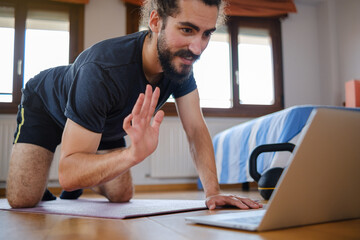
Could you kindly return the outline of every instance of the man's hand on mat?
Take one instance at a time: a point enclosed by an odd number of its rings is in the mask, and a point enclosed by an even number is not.
[[[160,94],[159,88],[156,88],[154,92],[152,92],[152,87],[148,84],[146,88],[145,94],[141,93],[138,98],[134,106],[131,114],[124,119],[123,128],[131,139],[131,145],[129,148],[131,155],[134,159],[134,163],[139,163],[147,157],[153,152],[154,152],[158,144],[158,140],[159,132],[160,125],[164,117],[164,111],[158,111],[155,115],[151,125],[151,120],[155,110]]]
[[[239,196],[235,195],[227,194],[220,194],[212,196],[211,196],[206,199],[206,205],[210,211],[214,209],[218,206],[233,206],[237,207],[241,209],[256,209],[261,208],[264,206],[260,203],[258,203],[248,198],[243,198]]]

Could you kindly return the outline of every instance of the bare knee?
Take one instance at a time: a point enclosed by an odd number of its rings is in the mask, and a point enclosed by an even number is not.
[[[33,189],[33,191],[29,191],[27,188],[26,190],[18,186],[14,186],[10,180],[10,184],[8,184],[6,191],[6,197],[10,206],[13,208],[28,208],[35,207],[40,201],[43,195],[43,190],[41,189]]]
[[[119,203],[123,202],[127,202],[131,200],[134,194],[134,188],[132,183],[132,179],[131,174],[129,169],[128,171],[127,171],[116,178],[102,185],[92,189],[94,190],[94,191],[99,193],[107,198],[110,202]]]
[[[132,198],[134,193],[133,187],[132,185],[127,187],[124,189],[119,190],[121,191],[112,191],[107,193],[106,196],[109,201],[115,203],[129,202]]]
[[[9,205],[13,208],[30,208],[34,207],[39,203],[40,199],[36,198],[26,198],[25,196],[15,197],[11,196],[7,196],[7,198]]]

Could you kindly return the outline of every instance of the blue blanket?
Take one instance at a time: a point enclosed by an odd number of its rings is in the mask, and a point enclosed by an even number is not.
[[[253,180],[249,174],[248,165],[250,155],[254,148],[263,144],[283,143],[290,142],[296,144],[297,138],[306,124],[311,113],[316,108],[325,108],[325,106],[310,106],[296,106],[243,123],[228,129],[214,136],[213,140],[219,183],[237,183],[252,182]],[[261,173],[270,167],[276,153],[265,153],[260,155],[257,162],[258,172]],[[343,109],[353,110],[355,109],[344,108]],[[342,108],[340,107],[330,107],[333,108]]]

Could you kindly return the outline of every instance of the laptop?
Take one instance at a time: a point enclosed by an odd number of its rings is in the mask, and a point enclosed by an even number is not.
[[[358,202],[360,195],[360,111],[352,111],[341,109],[321,108],[313,111],[304,130],[301,135],[291,157],[289,166],[284,171],[272,196],[264,209],[240,210],[233,212],[185,218],[187,222],[253,231],[264,231],[340,220],[360,218],[360,206]]]

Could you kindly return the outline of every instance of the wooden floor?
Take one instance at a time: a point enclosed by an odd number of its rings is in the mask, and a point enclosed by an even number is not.
[[[227,212],[232,210],[226,209],[211,211],[206,210],[146,217],[136,218],[124,220],[114,220],[95,218],[76,217],[60,215],[22,213],[18,213],[6,211],[0,211],[0,240],[23,239],[29,240],[34,239],[64,239],[68,240],[77,239],[102,239],[106,240],[113,239],[139,239],[143,240],[154,239],[158,240],[161,239],[171,240],[184,239],[208,240],[217,239],[225,240],[232,239],[249,239],[253,240],[262,239],[330,239],[360,239],[360,219],[328,223],[261,233],[254,233],[236,230],[190,224],[185,222],[184,218],[188,216],[194,216],[221,213]],[[134,196],[138,199],[204,199],[203,192],[193,191],[175,191],[173,192],[139,193]],[[231,193],[235,193],[255,199],[261,199],[259,195],[256,191],[242,192],[230,190]],[[93,197],[93,195],[88,195],[84,197]]]

